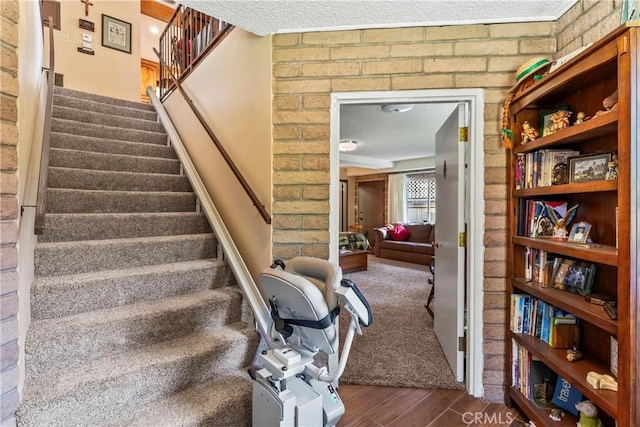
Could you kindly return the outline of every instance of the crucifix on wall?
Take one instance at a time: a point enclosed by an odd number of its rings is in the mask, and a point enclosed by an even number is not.
[[[88,0],[79,0],[82,1],[80,2],[85,4],[85,16],[88,16],[89,6],[93,6],[93,3],[89,3],[91,2]]]

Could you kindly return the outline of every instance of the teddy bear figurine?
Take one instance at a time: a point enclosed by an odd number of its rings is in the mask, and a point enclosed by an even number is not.
[[[596,406],[589,400],[584,400],[586,401],[579,402],[575,404],[576,409],[580,412],[580,417],[576,427],[603,427],[603,423],[597,416],[598,411]]]

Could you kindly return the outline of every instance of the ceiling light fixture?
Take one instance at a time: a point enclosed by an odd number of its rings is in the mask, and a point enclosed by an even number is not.
[[[381,106],[382,111],[392,113],[399,113],[406,112],[412,109],[414,105],[410,104],[387,104]]]
[[[339,150],[342,152],[348,152],[355,151],[357,148],[357,142],[353,140],[341,140],[339,144]]]

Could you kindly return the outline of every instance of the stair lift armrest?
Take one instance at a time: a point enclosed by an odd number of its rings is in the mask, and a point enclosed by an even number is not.
[[[357,287],[354,282],[348,279],[342,279],[339,287],[335,291],[341,304],[346,308],[351,315],[356,317],[360,325],[367,327],[373,322],[371,309],[367,300]],[[361,334],[359,327],[357,332]]]

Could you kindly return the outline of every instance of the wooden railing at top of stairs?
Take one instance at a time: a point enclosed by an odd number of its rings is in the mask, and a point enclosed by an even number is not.
[[[206,55],[213,48],[235,27],[230,24],[201,12],[179,5],[161,35],[159,41],[159,48],[161,60],[159,87],[159,97],[162,101],[170,94],[175,87],[171,78],[171,73],[181,82]]]
[[[194,68],[197,63],[227,35],[234,27],[230,24],[190,8],[179,6],[160,37],[160,51],[154,48],[154,53],[158,56],[160,65],[160,100],[164,100],[174,89],[178,89],[233,173],[267,225],[271,223],[271,218],[268,212],[229,155],[182,86],[181,82]]]

